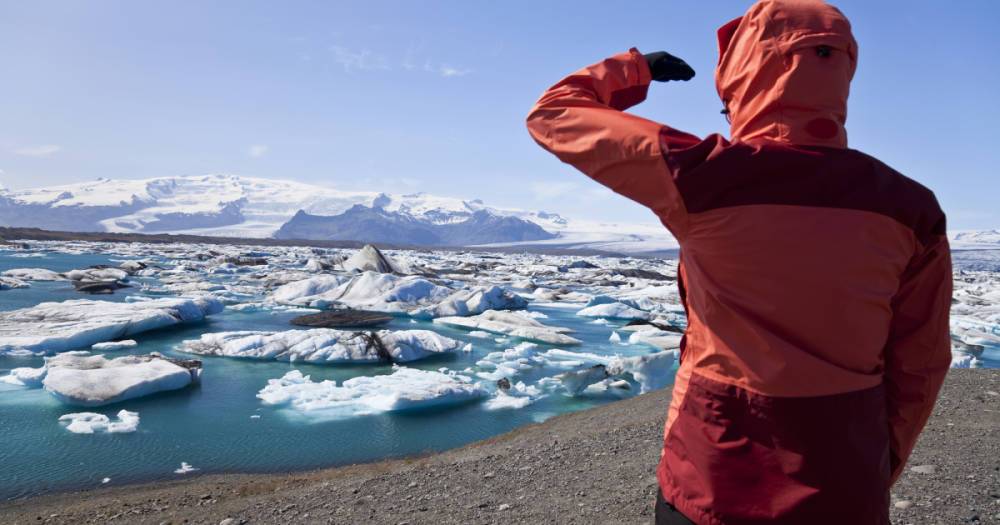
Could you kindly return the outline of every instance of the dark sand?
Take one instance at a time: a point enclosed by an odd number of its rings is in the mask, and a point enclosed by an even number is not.
[[[669,393],[662,391],[567,415],[471,445],[432,456],[284,475],[208,475],[172,482],[102,489],[41,497],[0,505],[0,520],[4,523],[340,523],[432,524],[462,523],[650,523],[656,484],[653,473],[659,451],[661,430]],[[891,514],[896,525],[921,524],[1000,523],[1000,370],[952,370],[933,415],[902,478],[893,490]]]

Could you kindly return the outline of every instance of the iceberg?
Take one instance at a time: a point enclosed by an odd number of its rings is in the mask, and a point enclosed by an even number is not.
[[[365,271],[346,280],[342,277],[324,275],[286,284],[275,290],[270,299],[280,304],[325,309],[335,306],[392,313],[401,313],[424,317],[459,316],[475,315],[491,309],[519,309],[528,306],[525,299],[497,286],[482,286],[469,289],[455,290],[415,275],[402,276],[394,274]]]
[[[264,404],[289,408],[296,411],[321,417],[341,418],[376,413],[420,409],[460,404],[481,399],[487,392],[479,385],[462,376],[396,366],[390,375],[363,376],[345,380],[339,387],[335,381],[327,380],[316,382],[296,369],[277,379],[271,379],[257,396]]]
[[[203,334],[199,340],[184,341],[178,349],[183,352],[202,355],[312,363],[408,362],[459,350],[463,343],[427,330],[382,330],[375,332],[354,332],[323,328],[304,330],[292,330],[277,332],[227,332]]]
[[[546,396],[535,386],[528,386],[521,382],[517,382],[511,386],[507,380],[508,388],[499,387],[494,396],[485,402],[483,406],[488,410],[515,409],[523,408]]]
[[[495,381],[514,377],[522,373],[550,364],[548,360],[540,353],[538,345],[530,342],[524,342],[506,350],[489,353],[475,364],[480,367],[494,370],[490,372],[486,371],[477,372],[477,376],[483,379]]]
[[[62,274],[68,279],[72,281],[81,281],[94,282],[127,280],[129,274],[125,270],[116,268],[86,268],[88,269],[71,270]]]
[[[1,276],[26,281],[56,281],[67,280],[62,274],[51,270],[39,268],[19,268],[3,271]]]
[[[640,386],[640,393],[645,393],[655,390],[664,388],[669,385],[673,377],[672,368],[677,358],[678,351],[663,351],[646,355],[630,357],[618,357],[611,360],[607,367],[610,376],[620,376],[626,373],[630,374]]]
[[[436,318],[433,323],[473,329],[545,343],[563,345],[571,345],[580,344],[581,341],[565,334],[572,331],[568,328],[547,326],[531,318],[513,312],[493,310],[488,310],[480,314],[468,317],[459,317],[455,316]]]
[[[19,289],[31,287],[28,283],[16,278],[0,276],[0,291],[14,289]]]
[[[647,320],[652,317],[649,313],[620,302],[612,302],[598,304],[586,307],[577,312],[578,316],[618,319],[640,319]]]
[[[138,413],[122,410],[117,413],[117,420],[113,421],[107,416],[103,414],[88,412],[65,414],[59,418],[59,422],[67,423],[66,429],[71,432],[81,434],[92,434],[96,432],[117,433],[129,433],[137,430],[140,419]]]
[[[36,368],[28,367],[19,367],[13,369],[5,376],[0,377],[0,382],[11,385],[32,388],[40,388],[47,371],[45,367]]]
[[[172,360],[156,354],[118,357],[110,360],[101,355],[88,355],[82,352],[68,352],[47,359],[42,368],[16,369],[3,379],[5,383],[16,384],[12,379],[18,380],[23,387],[42,387],[63,403],[84,406],[99,406],[185,387],[196,381],[200,375],[200,362]]]
[[[599,362],[587,368],[565,372],[555,377],[570,395],[579,395],[592,385],[610,378],[621,378],[628,373],[640,386],[640,394],[663,388],[670,384],[673,377],[672,369],[678,354],[674,351],[662,351],[647,355],[627,357],[618,356],[609,358],[588,354],[581,355],[586,360]],[[566,356],[567,352],[550,351],[545,354],[553,356]]]
[[[125,340],[104,342],[100,343],[96,343],[91,346],[91,350],[96,351],[112,351],[121,350],[134,347],[138,345],[137,341],[130,339]]]
[[[352,272],[360,272],[371,271],[379,273],[398,273],[396,265],[389,259],[376,247],[370,244],[367,244],[342,263],[345,271]]]
[[[298,282],[290,283],[276,290],[272,297],[277,303],[324,309],[337,304],[359,309],[402,313],[443,300],[451,294],[452,290],[416,276],[400,276],[367,271],[346,280],[332,276],[318,276]],[[334,279],[340,280],[334,285]]]
[[[320,296],[340,286],[347,278],[333,275],[320,275],[282,285],[272,293],[271,298],[276,303],[300,306],[308,306],[323,299]]]
[[[83,299],[41,303],[33,307],[4,312],[0,312],[0,355],[11,353],[51,354],[65,351],[90,347],[96,343],[121,339],[143,332],[177,324],[202,320],[205,316],[222,312],[223,306],[219,300],[208,297],[193,298],[168,298],[127,303]]]
[[[479,314],[491,310],[507,310],[522,309],[527,307],[527,301],[522,297],[497,286],[489,286],[457,291],[433,307],[416,312],[416,315],[435,317],[450,316],[466,316]]]

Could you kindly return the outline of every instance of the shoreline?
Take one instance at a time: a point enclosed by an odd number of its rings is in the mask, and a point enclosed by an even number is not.
[[[421,456],[287,474],[209,474],[192,478],[46,495],[0,503],[0,522],[5,523],[284,523],[482,523],[505,522],[554,523],[651,523],[656,484],[654,472],[669,393],[667,389],[556,417],[456,449]],[[891,517],[894,523],[1000,523],[1000,376],[998,369],[951,369],[930,421],[892,495]]]

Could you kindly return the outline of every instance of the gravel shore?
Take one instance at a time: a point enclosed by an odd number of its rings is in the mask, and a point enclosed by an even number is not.
[[[181,481],[103,489],[41,497],[0,505],[0,523],[205,523],[229,525],[244,523],[374,523],[378,524],[513,523],[651,523],[656,484],[653,472],[658,456],[669,391],[660,391],[585,411],[565,415],[462,448],[430,456],[284,475],[206,475]],[[902,478],[893,490],[892,518],[895,525],[916,524],[1000,523],[1000,370],[951,370],[933,415]]]

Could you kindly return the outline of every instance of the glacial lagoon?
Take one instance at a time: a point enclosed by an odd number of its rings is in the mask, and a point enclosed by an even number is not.
[[[289,323],[292,319],[326,305],[331,295],[320,287],[296,285],[321,276],[344,284],[363,276],[338,267],[357,250],[238,246],[114,244],[29,241],[26,246],[0,251],[0,273],[19,268],[43,268],[63,273],[103,265],[114,268],[126,261],[142,261],[147,268],[126,278],[127,287],[106,295],[83,295],[67,280],[25,280],[26,287],[0,290],[0,312],[35,307],[41,303],[85,299],[123,303],[168,297],[210,297],[226,307],[220,312],[195,321],[130,335],[136,346],[90,352],[110,359],[158,352],[171,359],[201,359],[200,379],[192,386],[96,407],[67,406],[44,388],[0,382],[0,466],[0,498],[7,499],[61,491],[225,472],[278,472],[319,468],[436,451],[459,446],[557,415],[636,395],[644,389],[668,387],[677,364],[673,358],[645,367],[647,356],[674,356],[684,320],[674,281],[675,260],[461,252],[387,252],[408,278],[407,290],[463,291],[482,285],[499,286],[511,304],[527,304],[513,311],[521,318],[561,331],[581,344],[559,344],[433,322],[442,302],[400,293],[359,299],[367,308],[391,312],[394,319],[377,330],[427,330],[458,342],[456,350],[397,365],[470,386],[478,395],[452,399],[441,393],[437,403],[406,410],[379,411],[381,400],[365,405],[352,402],[365,392],[343,388],[353,379],[394,374],[398,369],[387,363],[346,364],[224,357],[184,353],[184,343],[199,340],[204,334],[242,331],[275,332],[306,329]],[[1000,278],[994,270],[956,272],[956,303],[953,309],[953,366],[1000,366],[998,327]],[[60,416],[92,411],[116,421],[121,410],[139,415],[134,431],[74,433]],[[0,353],[0,378],[14,369],[43,367],[46,357],[22,352]],[[625,328],[631,317],[652,320],[659,327]],[[511,381],[510,395],[500,392],[500,377]],[[593,365],[607,365],[594,376]],[[329,401],[346,395],[347,403]],[[476,312],[459,312],[474,320]]]

